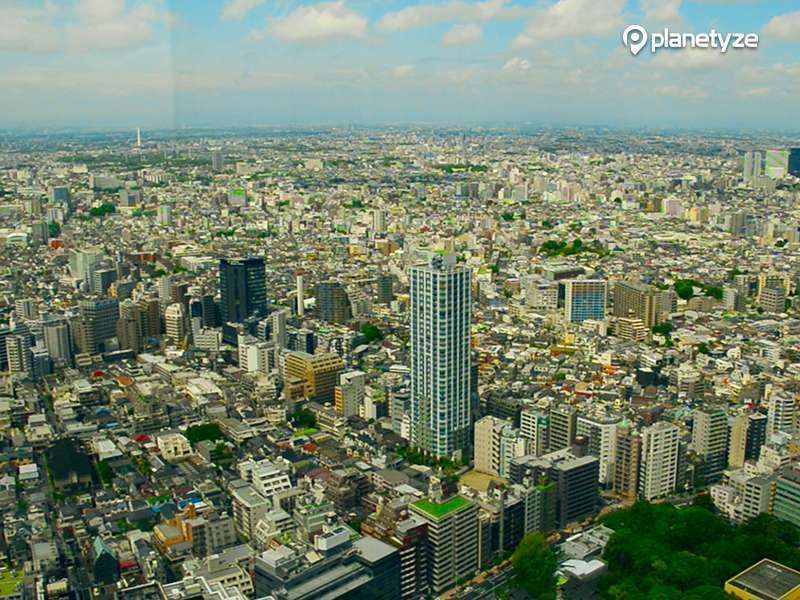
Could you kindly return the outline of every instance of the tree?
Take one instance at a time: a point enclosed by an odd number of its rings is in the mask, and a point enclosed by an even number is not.
[[[376,326],[368,323],[362,327],[361,332],[368,344],[374,341],[378,341],[383,339],[383,335],[380,329]]]
[[[615,531],[602,554],[609,570],[600,582],[600,597],[607,599],[669,598],[682,599],[722,599],[726,597],[721,591],[725,581],[765,557],[796,569],[800,562],[800,551],[797,546],[798,530],[791,524],[763,515],[734,528],[723,518],[714,514],[709,495],[696,498],[693,505],[679,509],[669,504],[656,505],[640,502],[628,509],[609,514],[603,523]]]
[[[675,291],[680,298],[684,300],[688,300],[693,297],[694,293],[694,288],[695,282],[692,280],[679,280],[675,282],[674,287]]]
[[[186,430],[184,435],[189,441],[193,447],[199,442],[208,440],[214,442],[215,442],[223,437],[219,424],[214,423],[206,423],[206,424],[190,426]]]
[[[100,482],[103,486],[109,486],[112,482],[115,475],[113,469],[106,460],[100,460],[96,465],[96,470],[98,478]]]
[[[314,413],[306,409],[302,409],[291,415],[291,421],[295,428],[304,429],[312,428],[316,427],[317,421]]]
[[[557,557],[542,534],[529,534],[522,541],[514,552],[512,559],[512,563],[516,585],[525,591],[533,598],[540,600],[548,600],[555,599],[557,583],[556,572],[558,564]]]
[[[60,235],[61,229],[60,225],[56,222],[52,222],[48,224],[48,234],[50,238],[56,238]]]

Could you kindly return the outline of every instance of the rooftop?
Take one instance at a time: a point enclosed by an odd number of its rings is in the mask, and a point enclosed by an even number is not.
[[[726,591],[734,593],[738,591],[743,592],[750,598],[761,600],[781,600],[791,598],[796,598],[800,588],[800,573],[773,561],[764,559],[726,582]]]
[[[10,596],[16,592],[18,585],[22,583],[23,579],[23,576],[21,571],[4,570],[0,574],[0,597]]]
[[[413,503],[412,506],[429,517],[435,520],[439,520],[454,512],[462,509],[470,504],[469,500],[461,496],[455,496],[442,503],[436,503],[426,499]]]

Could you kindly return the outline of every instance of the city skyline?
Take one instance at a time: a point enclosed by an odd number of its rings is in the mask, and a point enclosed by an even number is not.
[[[792,100],[800,90],[800,63],[795,59],[800,38],[800,10],[789,0],[766,3],[684,0],[514,2],[509,0],[423,2],[344,0],[321,2],[239,0],[194,4],[182,1],[79,0],[75,2],[4,3],[0,15],[9,26],[0,32],[0,69],[9,92],[0,102],[2,127],[80,126],[153,128],[306,124],[471,123],[521,123],[631,127],[721,127],[747,130],[775,129],[792,122]],[[684,50],[632,57],[620,42],[624,27],[640,23],[652,31],[667,27],[680,31],[758,32],[760,49],[734,51]]]

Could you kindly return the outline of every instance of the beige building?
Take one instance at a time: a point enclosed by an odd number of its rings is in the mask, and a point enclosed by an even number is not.
[[[295,378],[304,381],[305,397],[320,402],[332,402],[334,398],[334,389],[337,383],[339,374],[344,368],[344,363],[337,353],[327,353],[311,355],[304,352],[290,352],[286,354],[284,370],[284,380]]]

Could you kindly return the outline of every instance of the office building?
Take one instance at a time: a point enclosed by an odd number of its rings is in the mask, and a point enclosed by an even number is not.
[[[612,452],[616,437],[616,429],[620,419],[614,416],[578,416],[576,424],[576,431],[578,436],[582,436],[587,442],[587,452],[599,459],[599,482],[604,485],[610,481],[612,464]]]
[[[775,491],[773,514],[778,519],[790,522],[797,527],[800,527],[800,469],[796,463],[794,465],[783,468],[777,477]]]
[[[549,426],[550,418],[549,411],[542,409],[527,407],[520,412],[520,434],[528,440],[528,453],[536,456],[540,456],[546,453],[549,447]]]
[[[633,499],[637,498],[641,452],[641,438],[637,430],[629,422],[623,422],[617,426],[615,433],[615,442],[613,446],[611,465],[612,465],[611,486],[613,492],[627,499]]]
[[[514,483],[509,486],[509,493],[520,499],[523,505],[524,516],[523,521],[523,529],[524,535],[532,533],[541,533],[546,534],[554,530],[556,525],[556,484],[543,480],[537,483],[525,478],[522,483]]]
[[[555,527],[562,528],[595,514],[599,506],[599,461],[596,457],[582,453],[581,449],[566,448],[538,457],[530,455],[514,459],[510,465],[509,474],[510,481],[515,484],[538,485],[554,484],[555,488]]]
[[[770,395],[768,402],[768,415],[767,432],[768,436],[772,436],[782,432],[792,437],[795,432],[795,424],[796,402],[795,398],[788,392],[781,390],[775,390]]]
[[[335,281],[324,281],[317,284],[315,291],[316,307],[317,315],[319,319],[330,323],[343,324],[347,323],[352,317],[350,299],[341,282]]]
[[[69,266],[70,274],[76,279],[84,283],[87,287],[91,285],[94,270],[98,268],[105,255],[101,248],[93,247],[80,250],[70,250],[69,257]]]
[[[673,494],[676,489],[679,459],[679,430],[676,425],[661,421],[643,429],[641,435],[641,448],[639,476],[639,496],[646,501],[650,501]]]
[[[339,382],[334,391],[334,405],[337,413],[345,417],[358,416],[364,401],[365,393],[366,374],[361,371],[351,371],[340,374],[339,378]]]
[[[786,311],[786,291],[781,287],[769,287],[761,290],[759,297],[759,306],[766,314],[779,314]]]
[[[428,537],[428,584],[432,595],[438,595],[454,586],[458,580],[475,572],[479,568],[478,545],[478,507],[474,502],[462,496],[455,496],[444,501],[430,500],[421,500],[410,505],[411,513],[426,524]]]
[[[427,596],[428,588],[427,525],[423,520],[413,515],[408,515],[408,504],[404,499],[398,498],[380,504],[375,512],[367,516],[361,527],[362,534],[379,540],[396,548],[400,556],[400,568],[401,578],[399,599],[404,600],[415,600]]]
[[[69,210],[71,204],[70,191],[67,186],[52,186],[49,191],[49,200],[51,204],[59,205]]]
[[[222,172],[224,169],[224,157],[221,149],[213,149],[211,152],[212,171],[216,173]]]
[[[729,467],[736,469],[741,469],[745,461],[749,415],[745,412],[728,418],[728,444],[727,463]]]
[[[577,410],[571,405],[564,404],[551,407],[549,415],[549,441],[548,450],[551,452],[571,447],[575,439],[577,423]]]
[[[31,339],[30,335],[10,335],[5,338],[5,351],[7,359],[8,371],[13,374],[24,375],[31,375],[32,368]]]
[[[263,257],[252,257],[240,259],[221,259],[219,267],[220,311],[222,323],[241,323],[253,316],[266,316],[267,312],[266,286],[265,275],[265,265]]]
[[[334,401],[334,389],[337,383],[339,375],[344,368],[344,363],[337,353],[326,353],[311,355],[307,353],[294,351],[286,354],[284,366],[284,380],[295,378],[303,383],[304,394],[306,398],[322,403]]]
[[[471,379],[470,329],[471,323],[471,273],[469,269],[455,265],[455,255],[434,255],[427,266],[413,267],[410,272],[411,298],[410,322],[411,352],[411,445],[437,456],[449,456],[464,449],[468,444],[471,426],[471,405],[470,401]]]
[[[768,416],[761,413],[751,413],[748,418],[748,423],[746,436],[745,457],[746,460],[757,460],[760,455],[762,446],[766,443],[767,438],[768,420]]]
[[[50,357],[54,363],[60,366],[67,366],[71,365],[73,356],[71,338],[68,321],[64,320],[58,320],[54,321],[46,321],[43,325],[43,333],[44,343]]]
[[[704,407],[693,411],[693,422],[691,448],[702,460],[702,472],[703,480],[707,483],[714,483],[720,479],[728,463],[728,416],[723,408]]]
[[[116,337],[116,326],[119,316],[119,307],[116,299],[85,299],[79,301],[79,307],[80,319],[84,326],[84,341],[81,351],[93,353],[106,351],[107,344]]]
[[[188,335],[188,321],[184,305],[180,303],[173,303],[168,306],[164,316],[166,335],[173,343],[179,343],[184,342]]]
[[[605,319],[607,296],[607,282],[603,280],[590,280],[568,280],[565,285],[565,320],[570,323],[580,323],[586,320],[601,320]]]
[[[377,296],[376,300],[378,304],[390,304],[394,299],[393,283],[394,279],[392,275],[388,274],[379,274],[376,279],[376,284]]]
[[[475,422],[474,437],[474,463],[476,471],[504,478],[508,476],[509,465],[513,459],[525,455],[527,445],[526,440],[510,422],[493,416],[487,416]]]
[[[316,600],[320,598],[342,598],[388,600],[399,598],[401,586],[400,559],[399,552],[392,546],[374,538],[361,538],[351,543],[349,529],[335,526],[314,537],[313,553],[297,546],[280,545],[257,556],[253,568],[255,593],[256,598],[272,597],[276,600]]]
[[[653,287],[639,282],[619,281],[614,287],[614,303],[613,312],[614,316],[622,318],[635,318],[642,321],[646,329],[650,329],[661,321],[662,315],[659,311],[660,304],[659,299],[660,291]]]
[[[795,148],[790,150],[788,165],[789,174],[795,177],[800,178],[800,148]]]
[[[763,154],[759,151],[751,151],[745,153],[744,157],[743,172],[743,179],[745,183],[751,183],[756,181],[763,175]]]

